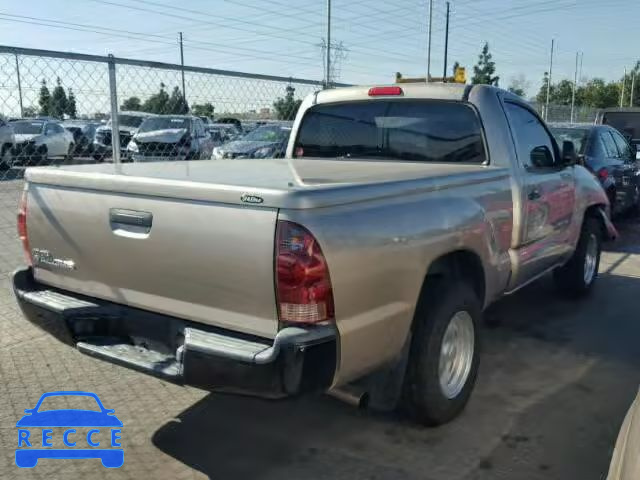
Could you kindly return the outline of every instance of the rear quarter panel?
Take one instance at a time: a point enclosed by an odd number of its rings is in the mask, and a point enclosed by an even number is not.
[[[419,293],[430,264],[444,254],[458,250],[466,250],[476,253],[485,265],[486,302],[504,289],[509,275],[508,251],[512,234],[512,200],[508,169],[496,168],[494,178],[475,184],[473,174],[467,174],[468,185],[449,189],[413,192],[402,196],[339,206],[306,210],[281,209],[279,218],[297,222],[307,227],[318,239],[328,262],[334,294],[337,323],[340,335],[340,351],[339,368],[335,383],[340,384],[350,381],[390,361],[399,354],[410,330]]]

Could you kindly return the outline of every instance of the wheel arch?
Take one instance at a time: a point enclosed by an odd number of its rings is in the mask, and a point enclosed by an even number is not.
[[[486,298],[486,273],[480,255],[468,249],[460,249],[449,252],[438,257],[430,264],[425,276],[421,290],[420,296],[422,296],[428,284],[435,281],[454,281],[462,279],[468,279],[471,286],[481,302],[484,305]]]

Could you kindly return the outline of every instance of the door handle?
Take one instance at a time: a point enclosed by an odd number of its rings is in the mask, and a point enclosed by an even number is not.
[[[531,200],[536,200],[540,199],[541,195],[540,191],[537,189],[532,189],[528,194],[528,199]]]
[[[135,238],[146,238],[150,232],[152,227],[153,217],[152,213],[125,209],[111,208],[109,214],[109,218],[111,229],[115,234]]]

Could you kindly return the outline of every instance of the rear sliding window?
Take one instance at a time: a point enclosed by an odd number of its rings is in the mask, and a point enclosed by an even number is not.
[[[347,159],[366,158],[376,158],[389,160],[478,164],[487,161],[480,123],[475,111],[467,104],[459,102],[432,100],[379,100],[362,102],[317,105],[305,112],[294,149],[294,157],[334,157]]]

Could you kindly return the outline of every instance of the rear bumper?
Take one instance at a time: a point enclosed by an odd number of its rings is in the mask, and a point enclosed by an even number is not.
[[[99,300],[46,286],[37,282],[30,268],[14,272],[13,287],[21,309],[29,321],[68,345],[74,346],[83,353],[177,383],[212,390],[222,390],[245,393],[271,398],[283,397],[327,390],[332,384],[337,364],[337,329],[333,326],[317,326],[310,328],[290,327],[280,330],[273,340],[249,336],[188,321]]]

